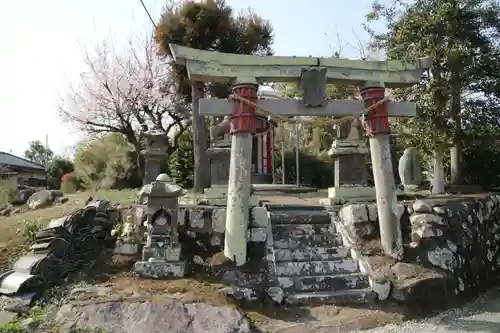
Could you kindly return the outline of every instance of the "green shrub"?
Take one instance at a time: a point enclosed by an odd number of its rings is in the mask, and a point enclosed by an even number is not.
[[[26,242],[30,243],[34,242],[37,233],[41,230],[43,226],[41,221],[39,220],[25,220],[23,225],[21,229],[18,230],[18,234],[19,234],[24,238]]]
[[[15,182],[10,180],[0,180],[0,205],[4,205],[5,204],[18,202],[21,200],[20,195]]]
[[[327,151],[323,151],[316,155],[302,150],[299,153],[299,165],[300,183],[304,185],[310,185],[319,188],[327,188],[333,185],[334,180],[333,165],[332,159],[328,156]],[[289,150],[284,152],[285,173],[284,177],[287,184],[295,184],[297,181],[296,177],[297,173],[296,166],[296,154],[295,150]],[[276,152],[275,157],[275,174],[277,179],[281,180],[283,176],[282,163],[282,152]]]
[[[64,175],[74,172],[74,166],[73,162],[67,159],[61,157],[57,157],[51,160],[49,165],[47,175],[48,173],[48,184],[50,188],[56,189],[60,189],[62,184],[61,184]]]

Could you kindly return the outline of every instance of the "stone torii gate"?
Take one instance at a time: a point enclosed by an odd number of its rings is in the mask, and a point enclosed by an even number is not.
[[[338,117],[359,115],[365,107],[372,107],[364,124],[366,134],[370,139],[370,148],[374,177],[382,246],[386,254],[395,257],[402,256],[401,235],[398,219],[398,209],[390,151],[389,133],[390,129],[388,117],[416,116],[416,105],[412,103],[385,101],[385,88],[409,87],[419,82],[423,71],[432,65],[432,58],[424,58],[408,61],[379,61],[345,60],[333,58],[266,56],[239,55],[199,50],[171,44],[170,49],[176,63],[186,66],[189,78],[193,81],[216,82],[231,82],[233,95],[240,96],[251,103],[240,100],[201,99],[199,105],[201,116],[231,116],[231,124],[230,128],[232,136],[230,170],[228,189],[226,225],[224,254],[239,266],[246,262],[246,235],[249,213],[252,136],[261,126],[259,108],[270,110],[278,116],[331,116]],[[299,82],[303,93],[303,100],[257,100],[258,85],[264,82]],[[363,101],[351,100],[338,100],[327,102],[325,98],[326,83],[347,84],[359,86]]]

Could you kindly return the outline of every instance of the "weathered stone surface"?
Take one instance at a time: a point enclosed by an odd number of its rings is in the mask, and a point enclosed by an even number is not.
[[[36,191],[34,188],[27,188],[29,189],[24,189],[19,191],[19,194],[20,204],[25,204],[28,200]],[[16,204],[15,202],[14,204]]]
[[[328,247],[343,246],[341,234],[322,234],[304,235],[296,236],[292,231],[288,234],[282,233],[285,238],[276,238],[274,242],[275,248],[280,249],[297,249],[301,248],[304,249],[310,247]]]
[[[50,190],[41,190],[37,192],[36,192],[30,196],[27,202],[28,207],[33,210],[42,208],[47,207],[53,204],[55,198]]]
[[[432,213],[433,211],[433,206],[428,203],[422,200],[418,200],[414,202],[412,206],[413,210],[413,212],[418,213]]]
[[[306,236],[321,235],[336,234],[336,229],[334,225],[326,225],[328,226],[321,225],[305,224],[301,224],[289,225],[285,224],[283,225],[277,225],[273,226],[273,231],[276,239],[284,239],[300,237]]]
[[[420,154],[416,148],[410,147],[405,150],[402,157],[400,158],[398,168],[399,173],[402,184],[406,186],[410,185],[421,185],[422,181],[421,161]]]
[[[332,220],[338,227],[339,232],[341,233],[345,244],[351,247],[357,248],[361,247],[364,242],[372,239],[378,236],[379,232],[378,227],[378,216],[375,204],[358,203],[360,204],[353,204],[345,205],[339,212],[338,216],[332,215]],[[400,206],[400,210],[402,210],[404,206]]]
[[[248,238],[247,238],[249,242],[265,242],[267,238],[267,228],[250,228],[248,231]]]
[[[153,302],[130,301],[124,302],[107,302],[95,304],[78,305],[74,304],[65,304],[56,314],[54,321],[65,328],[88,329],[100,329],[106,332],[119,333],[155,332],[184,333],[231,333],[235,332],[242,333],[252,333],[249,323],[238,310],[228,307],[218,307],[202,303],[184,304],[177,300],[164,299]]]
[[[369,284],[371,289],[377,294],[377,298],[380,300],[386,300],[390,295],[392,285],[391,285],[390,281],[384,278],[373,278],[369,277]]]
[[[289,261],[310,261],[331,260],[335,260],[344,258],[348,256],[350,250],[345,247],[310,247],[312,248],[300,249],[276,249],[275,252],[276,262]]]
[[[270,213],[271,223],[274,224],[331,224],[330,217],[327,211],[321,210],[300,210],[296,210],[284,211],[276,211],[272,210]]]
[[[0,325],[4,325],[12,321],[16,318],[17,314],[16,313],[2,310],[0,310]]]
[[[391,297],[397,300],[413,303],[438,303],[450,298],[453,293],[454,285],[451,276],[445,274],[432,269],[426,268],[416,264],[404,263],[398,263],[391,267],[394,278]],[[433,294],[433,298],[428,296]]]
[[[500,276],[500,209],[498,198],[493,194],[483,197],[458,198],[451,200],[424,200],[428,205],[432,205],[432,213],[415,213],[410,217],[411,225],[412,242],[405,250],[405,261],[414,262],[429,268],[439,268],[453,280],[454,285],[453,289],[458,293],[465,292],[474,294],[492,285],[497,284]],[[449,288],[449,282],[445,287]]]
[[[264,207],[253,207],[251,216],[253,217],[253,225],[257,227],[267,227],[267,226],[270,222],[270,220],[267,209]]]
[[[225,146],[211,147],[207,150],[207,154],[209,158],[210,162],[210,185],[228,185],[229,175],[230,156],[231,148],[229,142],[229,146]]]
[[[279,276],[283,276],[328,275],[338,275],[356,273],[359,268],[356,260],[338,260],[334,261],[321,261],[299,262],[293,262],[277,263],[276,268],[277,273]]]
[[[183,261],[173,262],[169,262],[161,260],[155,260],[151,259],[150,261],[137,261],[134,265],[134,271],[142,277],[148,278],[159,279],[182,277],[184,276],[186,263]]]
[[[286,303],[292,305],[328,304],[345,304],[368,303],[375,301],[377,297],[376,293],[375,293],[368,288],[364,289],[360,289],[336,291],[325,291],[303,292],[290,294],[286,299]]]
[[[330,276],[309,276],[287,277],[279,277],[280,284],[284,290],[289,290],[291,289],[299,291],[316,291],[327,290],[336,291],[354,289],[362,289],[369,286],[368,278],[360,275],[332,275]]]
[[[340,211],[340,216],[343,220],[344,224],[351,224],[361,222],[366,222],[370,221],[369,214],[368,205],[364,204],[351,204],[343,207]]]
[[[212,216],[211,214],[212,220],[212,228],[213,232],[221,233],[225,233],[226,215],[227,211],[226,208],[217,208],[212,211]]]

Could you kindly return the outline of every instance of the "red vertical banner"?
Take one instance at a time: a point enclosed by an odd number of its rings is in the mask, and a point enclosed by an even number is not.
[[[367,113],[364,126],[365,128],[365,132],[367,136],[373,136],[377,134],[390,134],[390,129],[389,120],[387,107],[387,103],[383,102],[378,105],[372,109]],[[360,90],[361,96],[365,103],[365,107],[371,107],[385,98],[385,88],[381,87],[368,87]]]

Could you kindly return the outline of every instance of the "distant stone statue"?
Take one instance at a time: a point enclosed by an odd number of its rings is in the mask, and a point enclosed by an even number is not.
[[[405,191],[413,191],[417,190],[422,183],[421,156],[417,149],[413,147],[410,147],[405,150],[402,157],[399,159],[398,170],[401,181],[404,187]]]

